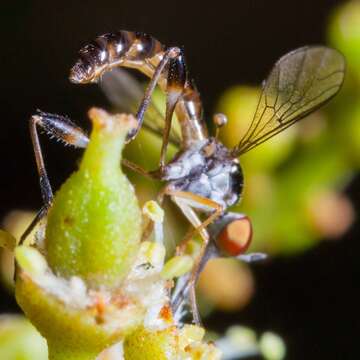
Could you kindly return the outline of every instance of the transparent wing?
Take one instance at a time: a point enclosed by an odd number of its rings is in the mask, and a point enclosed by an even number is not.
[[[299,48],[282,57],[275,65],[263,86],[262,93],[253,119],[249,128],[234,151],[234,155],[240,155],[252,149],[282,131],[318,108],[334,96],[339,90],[343,82],[345,70],[345,59],[339,52],[333,49],[321,46]]]
[[[118,68],[116,68],[111,71],[105,72],[99,84],[101,88],[112,105],[115,106],[118,111],[129,112],[135,114],[144,94],[144,89],[138,81],[128,71]],[[165,123],[164,117],[159,109],[152,103],[151,103],[145,115],[143,126],[152,132],[162,137]],[[181,138],[179,131],[173,126],[170,133],[170,142],[176,146],[180,146]]]

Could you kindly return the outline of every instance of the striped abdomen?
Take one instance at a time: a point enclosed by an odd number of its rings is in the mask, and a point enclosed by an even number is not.
[[[157,66],[163,57],[167,48],[152,36],[140,32],[118,31],[118,32],[105,34],[98,37],[91,43],[82,48],[79,53],[80,57],[71,70],[70,76],[70,80],[75,83],[85,83],[96,82],[101,76],[105,72],[115,67],[122,67],[135,68],[151,78],[153,75]],[[207,137],[207,131],[202,119],[202,106],[199,94],[193,86],[190,81],[186,80],[184,88],[182,90],[182,95],[176,106],[175,110],[177,117],[181,124],[184,146],[188,146],[193,142]],[[162,73],[158,83],[165,93],[167,89],[168,65]],[[182,54],[180,55],[182,63],[183,63]]]

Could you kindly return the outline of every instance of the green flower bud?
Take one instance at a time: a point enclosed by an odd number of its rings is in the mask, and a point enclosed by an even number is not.
[[[133,187],[122,172],[120,164],[121,160],[121,153],[127,133],[136,123],[133,117],[124,115],[110,116],[103,111],[93,109],[88,113],[93,123],[93,129],[89,143],[79,168],[62,186],[56,195],[48,216],[45,244],[48,262],[54,272],[64,277],[79,276],[89,285],[97,287],[104,285],[110,287],[117,286],[127,274],[136,255],[141,237],[141,214]]]

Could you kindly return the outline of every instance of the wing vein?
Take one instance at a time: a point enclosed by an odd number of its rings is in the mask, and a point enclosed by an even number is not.
[[[264,84],[262,92],[253,118],[247,130],[237,146],[233,149],[233,154],[237,156],[250,150],[293,124],[317,109],[335,95],[339,90],[344,79],[345,63],[343,56],[336,50],[320,46],[299,48],[282,57],[275,65]]]

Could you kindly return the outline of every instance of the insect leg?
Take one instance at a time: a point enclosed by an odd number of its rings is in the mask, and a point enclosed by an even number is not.
[[[52,202],[53,196],[50,184],[45,167],[37,130],[37,126],[39,126],[43,129],[50,135],[63,142],[67,145],[72,145],[76,147],[85,148],[88,142],[88,138],[84,131],[73,123],[67,117],[41,112],[39,111],[37,114],[32,116],[30,120],[30,132],[34,150],[36,162],[40,180],[40,186],[45,206],[49,206]]]
[[[177,250],[177,255],[181,255],[183,253],[187,243],[194,235],[194,231],[198,231],[200,235],[205,242],[208,242],[209,236],[208,232],[207,232],[206,228],[202,227],[202,223],[200,219],[191,206],[187,202],[180,198],[174,197],[173,196],[173,200],[180,209],[181,211],[189,221],[192,225],[194,227],[187,232],[184,238],[181,242],[177,247],[176,252]]]
[[[37,154],[36,148],[40,151],[40,147],[36,130],[36,125],[40,126],[43,129],[51,136],[62,142],[66,145],[72,145],[79,148],[86,148],[89,139],[84,130],[83,130],[70,120],[68,117],[59,115],[42,112],[39,111],[37,115],[35,115],[31,118],[32,128],[32,134],[34,131],[34,136],[38,145],[35,149],[35,154]],[[140,166],[129,161],[130,160],[123,159],[122,164],[132,170],[143,176],[149,177],[153,179],[156,175],[152,175]],[[40,161],[44,167],[40,152]]]
[[[159,166],[161,173],[165,163],[166,152],[169,140],[172,118],[176,105],[182,94],[186,83],[186,72],[184,60],[180,49],[176,47],[167,49],[162,59],[156,68],[155,71],[147,88],[136,115],[138,122],[138,127],[128,135],[128,142],[135,138],[141,127],[143,122],[145,113],[150,103],[152,94],[166,66],[168,65],[167,73],[166,92],[166,100],[165,123]]]
[[[73,124],[67,117],[45,113],[38,110],[38,113],[30,118],[29,127],[30,125],[30,133],[34,151],[39,177],[40,186],[42,197],[44,204],[37,214],[34,219],[22,235],[20,239],[20,244],[22,244],[26,238],[40,221],[46,216],[47,212],[51,205],[53,200],[53,194],[45,166],[37,129],[38,126],[45,130],[50,136],[54,136],[58,140],[62,141],[66,144],[78,147],[86,147],[88,140],[87,136],[82,129]]]
[[[53,199],[53,195],[50,183],[47,174],[44,162],[41,148],[37,131],[37,124],[41,123],[41,117],[37,115],[33,115],[30,120],[30,133],[34,151],[36,163],[38,171],[41,192],[43,200],[45,207],[49,207]]]
[[[171,128],[172,118],[175,108],[177,103],[181,97],[184,91],[187,76],[186,71],[184,59],[182,54],[180,53],[177,57],[170,60],[167,81],[167,90],[165,120],[165,126],[163,135],[163,139],[160,157],[159,166],[160,172],[161,174],[165,165],[167,147],[169,142],[169,137]]]
[[[136,116],[138,122],[138,126],[128,134],[127,141],[129,142],[134,139],[140,130],[142,126],[144,120],[144,116],[146,111],[150,104],[152,94],[157,84],[160,79],[165,67],[169,62],[170,60],[179,56],[180,48],[174,47],[166,50],[161,60],[157,66],[149,83],[147,87],[138,109]]]
[[[184,300],[189,292],[190,304],[194,322],[200,325],[201,321],[197,304],[196,297],[195,285],[200,272],[200,262],[204,255],[204,251],[206,248],[209,241],[209,236],[205,228],[201,228],[201,221],[196,214],[193,209],[184,202],[179,198],[173,197],[174,202],[178,205],[181,210],[186,217],[192,224],[196,228],[198,229],[203,241],[199,254],[194,263],[191,273],[176,297],[172,304],[174,313]],[[185,238],[177,248],[177,255],[180,255],[184,250],[186,243],[190,239],[189,234],[194,235],[192,230],[191,233],[186,235]]]
[[[47,205],[43,205],[37,213],[32,221],[26,229],[21,236],[19,241],[19,245],[22,245],[25,241],[25,239],[29,236],[32,231],[37,225],[46,215],[49,207]]]
[[[167,195],[171,196],[172,200],[179,206],[179,199],[182,204],[186,204],[191,208],[195,208],[201,206],[213,211],[209,217],[199,224],[195,224],[194,217],[190,217],[187,213],[183,213],[193,225],[195,227],[194,232],[199,232],[201,236],[201,231],[204,229],[215,220],[223,213],[223,207],[218,203],[214,201],[204,197],[195,194],[190,192],[180,191],[174,191],[168,190]],[[190,233],[182,242],[181,246],[193,237],[194,233]],[[193,212],[196,216],[197,220],[198,219],[197,215]]]
[[[223,207],[219,204],[211,200],[189,192],[177,191],[172,191],[168,189],[167,191],[167,195],[171,196],[172,200],[178,205],[185,215],[195,228],[195,231],[199,232],[203,240],[199,253],[195,260],[191,273],[188,285],[189,289],[190,302],[195,324],[201,324],[201,320],[199,314],[197,306],[195,287],[203,263],[202,261],[205,255],[207,247],[209,243],[209,236],[205,228],[223,213]],[[208,208],[213,211],[209,217],[202,222],[201,221],[196,214],[193,207],[198,206]],[[187,235],[180,245],[180,249],[184,249],[185,244],[193,237],[193,232],[189,235]]]
[[[130,161],[126,159],[122,159],[121,161],[122,165],[135,172],[142,176],[146,177],[150,179],[159,179],[159,175],[158,174],[154,172],[150,172],[146,170],[137,164]]]
[[[87,146],[89,139],[85,131],[78,126],[73,122],[66,116],[54,114],[43,112],[38,110],[37,114],[31,117],[30,122],[31,126],[38,126],[44,130],[51,137],[53,137],[62,142],[66,145],[70,145],[74,146],[78,148],[84,148]]]

